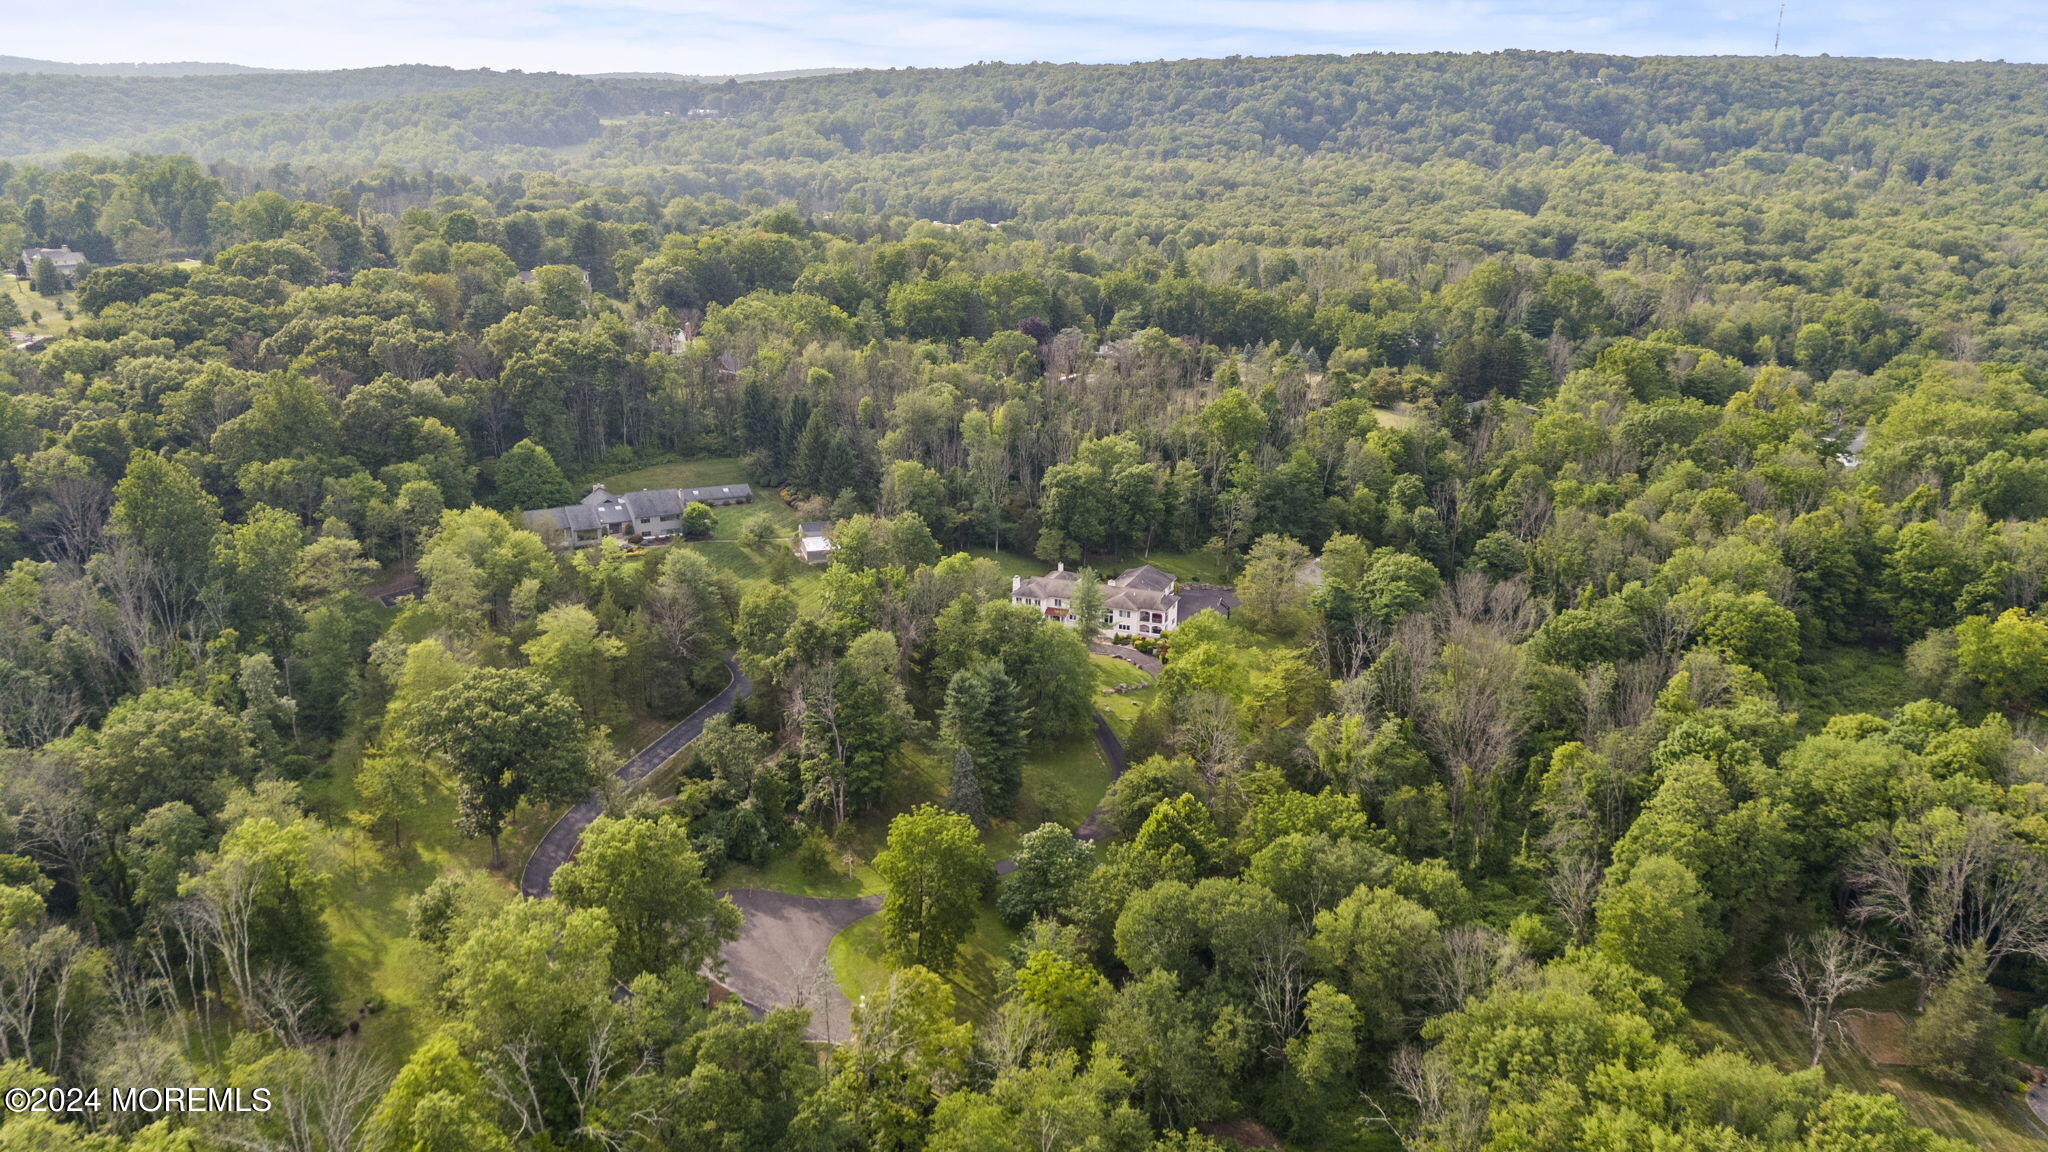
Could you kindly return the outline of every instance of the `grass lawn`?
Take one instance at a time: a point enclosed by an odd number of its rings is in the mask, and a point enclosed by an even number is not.
[[[1105,717],[1119,738],[1126,738],[1138,714],[1158,693],[1147,675],[1129,663],[1107,656],[1095,655],[1092,659],[1096,666],[1098,691],[1094,705]],[[1112,687],[1126,685],[1135,686],[1123,692],[1107,691]]]
[[[1110,783],[1110,768],[1091,731],[1032,749],[1022,771],[1023,779],[1015,818],[993,820],[983,839],[992,861],[1013,856],[1020,836],[1048,821],[1076,828],[1100,802]]]
[[[845,899],[881,893],[883,889],[880,878],[865,857],[854,857],[851,875],[840,870],[827,877],[814,877],[799,867],[794,850],[780,853],[761,866],[729,865],[715,880],[720,889],[763,889],[795,895]]]
[[[600,478],[599,482],[615,493],[655,488],[686,488],[749,482],[740,457],[705,457],[698,459],[657,464]],[[779,504],[771,492],[757,492],[757,503]]]
[[[2048,1136],[2013,1095],[1996,1096],[1949,1087],[1900,1066],[1876,1064],[1852,1046],[1837,1044],[1823,1062],[1830,1083],[1858,1092],[1891,1094],[1901,1100],[1911,1120],[1934,1131],[1995,1152],[2021,1152],[2038,1149]],[[1719,985],[1696,992],[1688,1001],[1708,1043],[1743,1051],[1752,1057],[1787,1071],[1807,1066],[1804,1032],[1790,1004],[1744,988]],[[1895,1000],[1895,993],[1887,993],[1880,1001]]]
[[[75,295],[67,292],[60,300],[53,300],[32,291],[28,281],[18,279],[11,275],[0,275],[0,292],[13,298],[26,322],[19,330],[52,335],[64,335],[70,333],[76,325],[77,319],[66,319],[60,310],[69,306],[75,315],[78,311]],[[37,311],[43,315],[40,320],[29,319]]]
[[[1388,407],[1377,407],[1372,410],[1381,426],[1399,429],[1411,428],[1417,422],[1411,405],[1404,401]]]
[[[1853,647],[1826,649],[1801,667],[1802,681],[1797,697],[1805,728],[1816,731],[1833,715],[1851,713],[1888,714],[1911,698],[1903,654]]]
[[[358,1008],[375,1000],[383,1010],[362,1020],[367,1043],[388,1057],[401,1060],[430,1030],[434,1012],[426,980],[430,963],[409,936],[408,906],[411,899],[444,872],[467,872],[480,877],[485,885],[509,896],[514,887],[509,875],[488,873],[489,842],[462,837],[455,829],[456,800],[444,781],[436,780],[423,806],[404,824],[402,847],[392,848],[388,828],[377,829],[374,840],[357,834],[345,816],[355,803],[354,776],[360,754],[352,742],[344,742],[333,758],[330,775],[307,782],[306,799],[311,807],[340,832],[334,881],[337,893],[326,913],[339,1003],[344,1019],[353,1019]],[[522,860],[507,836],[507,864]]]
[[[938,973],[954,988],[957,1014],[963,1021],[978,1022],[987,1018],[997,1005],[1004,970],[1017,934],[998,918],[993,909],[984,905],[953,963]],[[879,914],[857,922],[834,937],[827,954],[837,984],[848,999],[858,1003],[862,997],[884,991],[894,967],[884,953],[882,919]]]
[[[1223,573],[1215,558],[1203,552],[1178,552],[1155,549],[1148,555],[1137,549],[1128,549],[1117,553],[1085,556],[1079,564],[1070,567],[1090,567],[1103,579],[1109,579],[1132,567],[1149,564],[1188,582],[1201,583],[1224,583]],[[971,556],[988,558],[997,562],[1005,575],[1040,576],[1051,570],[1053,566],[1021,551],[1007,550],[1001,553],[979,547],[965,549]]]

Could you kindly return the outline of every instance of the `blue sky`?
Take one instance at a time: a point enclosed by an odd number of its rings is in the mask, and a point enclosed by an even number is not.
[[[1607,0],[1035,0],[1025,3],[877,0],[867,3],[782,0],[67,0],[30,6],[7,20],[6,53],[77,61],[221,60],[279,67],[313,68],[412,63],[585,72],[660,71],[712,74],[823,66],[951,66],[982,60],[1107,62],[1235,54],[1565,48],[1635,54],[1761,54],[1770,52],[1779,0]],[[2048,1],[1982,0],[1964,7],[1920,0],[1787,0],[1782,50],[1793,53],[2048,61]]]

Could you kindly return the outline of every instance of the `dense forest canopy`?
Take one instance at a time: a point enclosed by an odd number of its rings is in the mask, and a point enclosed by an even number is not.
[[[0,77],[20,113],[1,127],[0,250],[72,249],[75,275],[33,250],[0,302],[0,691],[0,1079],[11,1085],[264,1087],[271,1113],[92,1112],[0,1124],[0,1149],[889,1149],[1201,1152],[1224,1149],[1944,1151],[2038,1140],[2014,1085],[2048,1054],[2048,394],[2047,91],[2035,66],[1509,53],[906,70],[727,83],[423,70],[182,78]],[[580,548],[522,513],[616,492],[747,483],[755,498]],[[779,999],[712,1002],[762,986],[747,900],[817,897],[846,930],[782,949]],[[1231,610],[1118,637],[1110,577],[1148,563]],[[1077,567],[1070,606],[1012,603],[1013,579]],[[558,868],[529,883],[556,816],[596,794]],[[683,752],[634,755],[681,721]]]

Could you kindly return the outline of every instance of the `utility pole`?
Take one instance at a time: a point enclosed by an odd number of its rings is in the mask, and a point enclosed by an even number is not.
[[[1782,27],[1786,4],[1785,0],[1781,0],[1780,9],[1774,34],[1773,51],[1774,56],[1779,53],[1782,34]]]

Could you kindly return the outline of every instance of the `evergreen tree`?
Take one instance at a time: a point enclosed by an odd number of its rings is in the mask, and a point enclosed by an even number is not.
[[[986,829],[988,823],[985,805],[971,752],[965,747],[956,749],[948,792],[948,808],[968,817],[978,829]]]
[[[42,257],[37,259],[31,269],[31,285],[34,291],[43,296],[54,299],[62,295],[65,288],[65,281],[49,257]]]
[[[1931,1077],[1957,1084],[1988,1086],[1996,1081],[2003,1060],[1997,1047],[2000,1019],[1994,995],[1983,978],[1984,952],[1981,944],[1960,955],[1953,973],[1930,995],[1924,1012],[1912,1025],[1907,1038],[1906,1051],[1908,1062]]]
[[[1012,813],[1021,784],[1021,768],[1028,739],[1027,718],[1015,684],[999,663],[988,661],[955,674],[948,686],[942,716],[942,736],[949,745],[970,752],[983,799],[990,813],[1003,816]]]

